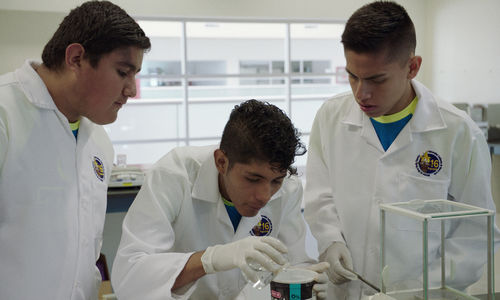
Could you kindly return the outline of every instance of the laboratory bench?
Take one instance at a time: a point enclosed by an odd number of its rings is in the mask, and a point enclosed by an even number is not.
[[[126,212],[132,203],[140,189],[140,186],[133,186],[131,187],[112,187],[108,188],[107,197],[107,206],[106,213],[111,213]]]
[[[490,154],[492,155],[496,155],[500,154],[500,140],[490,140],[489,139],[488,144],[490,150]]]

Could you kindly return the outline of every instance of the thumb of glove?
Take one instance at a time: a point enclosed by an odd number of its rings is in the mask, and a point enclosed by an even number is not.
[[[329,277],[332,282],[336,284],[340,284],[350,280],[356,280],[357,276],[351,272],[346,269],[353,269],[353,265],[351,256],[349,250],[345,244],[341,242],[334,242],[327,250],[325,260],[330,263],[330,267],[327,272]]]
[[[326,272],[330,266],[328,262],[321,262],[316,264],[310,265],[305,267],[305,269],[311,270],[317,273],[317,274],[314,279],[316,283],[314,284],[313,289],[315,291],[317,299],[319,300],[323,300],[327,298],[327,293],[328,277],[326,273]]]
[[[315,264],[306,266],[305,269],[311,270],[316,272],[318,273],[322,273],[327,271],[330,266],[331,265],[327,262],[322,262]]]

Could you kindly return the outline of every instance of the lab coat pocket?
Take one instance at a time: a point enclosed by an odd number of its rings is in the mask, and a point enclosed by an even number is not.
[[[439,180],[427,178],[422,178],[406,174],[400,174],[398,187],[399,197],[398,201],[405,202],[418,199],[422,200],[443,199],[447,199],[449,180]],[[413,231],[422,232],[422,226],[421,222],[411,218],[398,216],[393,218],[394,224],[397,228],[407,231]],[[428,229],[431,232],[436,232],[440,231],[439,223],[430,223]]]
[[[399,201],[403,202],[410,201],[416,199],[428,200],[435,199],[447,199],[449,180],[439,180],[427,178],[423,178],[414,176],[407,174],[402,173],[399,177],[398,189],[399,195]]]

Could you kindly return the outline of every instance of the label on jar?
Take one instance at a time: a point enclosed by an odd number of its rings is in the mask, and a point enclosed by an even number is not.
[[[312,288],[315,283],[314,281],[305,283],[282,283],[271,281],[271,300],[314,300],[317,298],[313,294]]]

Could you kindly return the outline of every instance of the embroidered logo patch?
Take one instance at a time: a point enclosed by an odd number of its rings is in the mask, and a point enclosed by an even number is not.
[[[98,179],[102,181],[104,180],[104,167],[102,162],[98,157],[94,156],[93,161],[92,163],[94,172]]]
[[[272,223],[270,219],[266,216],[262,215],[262,219],[254,226],[250,232],[251,236],[269,236],[272,230]]]
[[[424,176],[428,176],[437,174],[442,168],[442,160],[440,156],[436,153],[432,151],[428,150],[421,155],[418,155],[415,162],[416,169]]]

